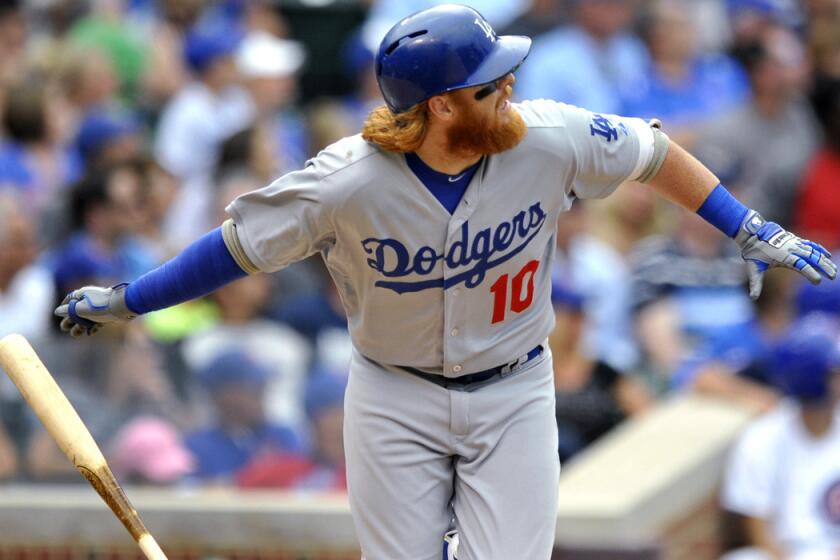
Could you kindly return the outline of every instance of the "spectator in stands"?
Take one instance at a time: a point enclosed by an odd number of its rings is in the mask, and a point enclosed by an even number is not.
[[[793,2],[786,0],[725,0],[729,26],[731,30],[730,47],[735,51],[759,41],[766,30],[776,26],[782,26],[792,30],[802,26],[801,2]]]
[[[272,146],[277,150],[275,159],[279,166],[270,174],[272,179],[287,171],[300,168],[309,156],[309,141],[305,120],[294,108],[293,104],[298,90],[297,75],[304,61],[304,48],[297,42],[276,37],[264,31],[248,33],[236,51],[237,67],[253,105],[254,119],[270,137]]]
[[[836,530],[840,519],[840,461],[840,375],[840,333],[836,320],[813,313],[793,324],[774,347],[769,372],[776,385],[788,397],[769,413],[754,421],[740,437],[729,459],[721,497],[724,508],[742,516],[747,543],[753,549],[734,552],[726,556],[727,560],[783,558],[793,560],[837,558],[840,553],[840,536]]]
[[[834,0],[803,0],[802,4],[802,8],[805,12],[810,24],[814,23],[821,18],[831,18],[840,15],[840,5]]]
[[[12,84],[24,74],[27,68],[27,60],[25,55],[27,35],[27,27],[22,8],[22,2],[18,0],[6,0],[0,4],[0,91],[6,87]],[[0,99],[0,106],[2,106],[2,99]]]
[[[556,0],[534,0],[530,3],[530,7],[505,27],[499,31],[499,35],[524,35],[534,39],[558,26],[567,23],[569,3]]]
[[[74,21],[67,33],[68,44],[86,46],[96,49],[103,53],[111,62],[120,87],[120,97],[127,101],[133,101],[137,95],[137,89],[143,70],[146,54],[143,43],[127,24],[124,15],[127,0],[111,0],[107,2],[96,2],[88,4],[88,9],[81,17]]]
[[[57,293],[65,293],[80,283],[86,283],[94,280],[111,284],[133,280],[158,264],[153,254],[138,239],[136,235],[143,220],[141,179],[130,165],[122,164],[101,170],[94,170],[72,188],[70,194],[71,234],[64,244],[53,252],[50,259],[55,278]]]
[[[244,34],[250,30],[268,32],[277,36],[284,37],[288,35],[287,24],[276,4],[273,0],[249,0],[244,2],[240,0],[225,0],[217,2],[209,2],[205,0],[200,19],[201,25],[220,26]]]
[[[164,226],[168,237],[176,246],[183,247],[198,238],[207,230],[224,221],[224,207],[236,196],[230,191],[231,185],[239,185],[243,182],[250,182],[253,189],[260,188],[276,179],[280,163],[274,140],[269,131],[269,127],[261,123],[256,123],[228,136],[220,145],[211,175],[195,177],[181,184],[167,213]],[[238,189],[237,195],[248,191]]]
[[[257,281],[247,280],[230,291],[212,295],[209,299],[216,310],[212,321],[201,329],[191,334],[181,345],[185,362],[192,368],[199,367],[199,362],[208,358],[213,351],[233,345],[265,363],[271,365],[273,375],[269,383],[267,406],[270,417],[299,426],[304,422],[300,401],[304,375],[311,356],[311,345],[282,321],[271,320],[270,306],[274,291],[280,290],[296,302],[304,291],[303,285],[311,292],[317,288],[310,279],[312,275],[301,263]],[[262,180],[249,171],[255,167],[242,168],[235,164],[251,150],[228,148],[222,152],[242,152],[238,155],[222,158],[230,163],[229,171],[220,178],[215,206],[215,224],[225,220],[224,208],[237,196],[263,186]],[[245,140],[246,130],[240,136]]]
[[[547,98],[587,108],[595,112],[621,114],[626,93],[643,85],[648,66],[648,55],[641,41],[626,31],[631,21],[633,3],[629,0],[574,0],[572,10],[572,23],[545,34],[534,41],[528,62],[517,75],[516,95],[525,99]]]
[[[218,224],[226,219],[224,208],[237,196],[267,185],[262,173],[272,168],[273,154],[265,148],[266,137],[257,127],[243,130],[227,140],[223,145],[214,188],[215,200],[205,201],[203,196],[206,191],[192,188],[194,182],[184,186],[167,214],[164,227],[166,238],[176,246],[184,246],[202,233],[195,228],[202,223]],[[157,337],[180,339],[219,324],[217,305],[207,300],[197,300],[156,314],[152,325]],[[311,263],[296,263],[290,267],[269,276],[268,300],[260,303],[256,312],[276,306],[275,297],[296,302],[301,295],[320,290],[322,279],[313,272]],[[267,331],[272,331],[288,342],[284,347],[291,362],[281,360],[280,368],[284,370],[289,363],[297,364],[301,353],[301,338],[284,326],[261,321]],[[294,416],[302,420],[298,405]],[[292,334],[286,337],[280,331]],[[308,349],[304,353],[308,358],[309,354]],[[260,294],[264,286],[260,283]]]
[[[343,426],[343,406],[348,374],[342,370],[333,370],[322,368],[310,373],[304,398],[304,407],[311,426],[313,446],[310,455],[313,462],[312,472],[301,483],[301,487],[314,488],[346,489],[346,481],[344,461]]]
[[[626,280],[629,274],[628,264],[620,253],[603,241],[589,233],[590,215],[585,201],[575,201],[570,210],[564,213],[558,221],[555,259],[552,274],[581,297],[584,320],[581,344],[582,350],[590,360],[603,362],[617,371],[629,370],[638,362],[638,350],[632,331],[630,287]]]
[[[42,338],[48,332],[52,313],[50,309],[55,301],[54,287],[50,273],[41,263],[37,262],[38,249],[34,219],[21,205],[14,194],[0,192],[0,337],[15,332],[23,335],[31,340]]]
[[[374,57],[377,46],[365,42],[361,32],[353,35],[348,39],[343,48],[344,70],[355,85],[354,91],[350,96],[342,98],[342,103],[346,110],[353,116],[351,120],[354,131],[358,130],[371,110],[383,102],[382,96],[375,78],[374,63]],[[318,143],[312,147],[319,148]]]
[[[555,327],[548,340],[554,359],[554,377],[556,400],[556,417],[558,428],[558,449],[561,461],[567,460],[616,426],[627,417],[645,410],[653,404],[652,396],[638,380],[625,371],[619,371],[602,360],[587,353],[584,342],[585,308],[585,297],[560,279],[552,284],[552,302],[555,313]]]
[[[670,377],[676,367],[699,344],[725,329],[746,328],[753,316],[753,307],[743,287],[746,280],[746,269],[740,256],[723,235],[696,215],[682,216],[679,226],[671,234],[654,236],[641,241],[630,257],[633,279],[632,289],[635,313],[635,328],[643,356],[643,369],[648,373],[653,389],[659,392],[667,391],[672,383]]]
[[[125,339],[112,359],[112,370],[109,377],[108,398],[118,404],[126,419],[130,419],[150,414],[166,419],[180,428],[192,425],[199,416],[188,401],[176,392],[162,349],[152,341],[140,324],[127,331]]]
[[[629,93],[622,113],[634,116],[661,119],[670,136],[689,150],[692,146],[699,126],[711,119],[724,115],[744,105],[748,101],[749,87],[746,75],[736,62],[723,54],[706,54],[700,52],[695,25],[691,18],[689,0],[654,0],[645,5],[639,32],[649,48],[651,63],[647,73],[647,80],[637,89]]]
[[[374,72],[374,52],[378,45],[371,45],[366,43],[360,29],[351,35],[342,46],[342,60],[343,72],[354,87],[350,94],[337,98],[323,98],[309,105],[307,109],[311,141],[310,152],[314,153],[346,136],[351,135],[361,128],[370,111],[383,103]]]
[[[230,29],[232,33],[242,35],[248,30],[262,29],[284,37],[288,31],[279,11],[273,3],[261,0],[222,2],[208,2],[204,0],[162,0],[154,2],[131,2],[128,6],[128,18],[133,20],[134,33],[146,39],[144,47],[146,55],[143,74],[141,78],[141,93],[140,104],[154,119],[167,101],[190,81],[190,71],[182,55],[182,45],[185,34],[196,25]]]
[[[119,83],[110,59],[100,50],[90,46],[73,45],[65,47],[59,54],[59,59],[56,64],[55,73],[59,90],[67,104],[77,130],[80,119],[94,108],[111,106],[115,103],[119,87]]]
[[[795,289],[793,297],[793,306],[797,316],[803,316],[813,312],[825,313],[834,317],[840,322],[840,284],[832,283],[813,285],[809,283],[802,283]]]
[[[164,228],[165,219],[176,196],[178,185],[174,177],[170,174],[151,158],[145,155],[138,155],[125,161],[140,178],[142,195],[142,216],[137,232],[142,241],[158,261],[162,262],[168,259],[180,249],[168,236]]]
[[[126,423],[114,437],[107,454],[108,461],[117,479],[125,484],[167,486],[175,485],[183,481],[195,469],[195,459],[185,446],[178,428],[172,423],[164,419],[153,416],[140,416]]]
[[[778,403],[778,393],[773,387],[766,375],[766,364],[773,341],[783,334],[797,314],[801,316],[802,312],[794,308],[791,282],[787,276],[767,274],[761,296],[755,303],[756,317],[745,325],[735,325],[721,329],[699,344],[676,368],[671,380],[673,390],[691,390],[701,394],[735,402],[756,412],[765,412],[773,408]],[[833,283],[826,283],[820,290],[825,291],[827,287],[836,290]]]
[[[211,397],[215,416],[209,425],[187,434],[185,438],[186,446],[196,457],[196,468],[192,476],[206,484],[231,484],[238,472],[265,454],[280,452],[299,452],[302,448],[298,434],[288,427],[268,420],[264,406],[264,390],[271,373],[267,368],[241,352],[229,352],[217,356],[198,371],[197,378]]]
[[[313,490],[346,490],[346,479],[343,443],[343,404],[347,375],[325,369],[318,369],[310,373],[304,399],[304,404],[311,429],[312,446],[308,454],[300,453],[293,454],[281,452],[263,455],[237,474],[237,485],[241,487],[274,487]]]
[[[152,415],[167,419],[180,427],[192,423],[192,413],[176,395],[165,370],[160,348],[152,344],[144,334],[138,323],[120,331],[113,331],[99,344],[94,345],[85,341],[81,344],[68,345],[58,338],[38,346],[38,353],[54,376],[95,439],[104,450],[110,448],[112,439],[126,423],[136,418]],[[26,454],[27,475],[34,481],[65,482],[85,482],[35,417],[30,417],[30,437],[27,443]]]
[[[145,50],[146,56],[143,75],[140,80],[140,103],[155,119],[170,98],[171,98],[190,81],[190,73],[183,55],[183,39],[185,34],[195,23],[205,5],[205,0],[162,0],[147,6],[151,12],[144,17],[140,14],[135,13],[136,27],[140,35],[146,38]]]
[[[840,6],[835,0],[830,0],[822,2],[812,2],[815,6],[809,15],[810,20],[807,35],[807,42],[810,59],[813,68],[813,72],[818,79],[840,79]],[[818,8],[816,5],[821,3],[825,5]]]
[[[807,69],[803,46],[791,31],[778,25],[763,27],[758,39],[741,46],[735,56],[743,62],[748,73],[752,89],[751,101],[745,108],[712,123],[696,145],[714,145],[743,162],[745,172],[742,182],[742,198],[768,220],[777,222],[785,228],[791,225],[795,203],[796,188],[803,170],[817,147],[818,132],[816,120],[803,98],[807,75]]]
[[[67,33],[74,23],[88,11],[89,5],[85,0],[66,0],[62,2],[51,2],[39,3],[25,2],[25,16],[28,24],[27,50],[26,54],[29,64],[28,72],[30,76],[44,72],[51,75],[69,51],[69,43],[67,39]]]
[[[301,327],[294,319],[300,319],[308,325],[318,324],[327,318],[329,325],[339,326],[342,332],[347,335],[343,308],[337,300],[337,294],[330,295],[332,280],[323,267],[320,256],[315,256],[270,275],[269,299],[263,304],[267,316],[293,327],[311,343],[318,344],[311,330]],[[274,178],[266,179],[266,173],[273,168],[275,154],[268,149],[269,140],[259,127],[247,129],[230,138],[223,146],[219,167],[213,224],[222,223],[227,217],[225,209],[236,197],[266,185]],[[278,314],[276,309],[284,307],[287,303],[305,315],[293,317]],[[324,298],[330,299],[335,298],[338,309],[324,310]],[[339,366],[344,367],[347,362],[343,361]],[[334,313],[340,314],[339,319],[335,318]],[[350,355],[341,355],[349,360]]]
[[[58,124],[56,106],[57,100],[42,82],[24,81],[10,88],[6,93],[2,116],[2,126],[6,134],[5,142],[0,143],[0,188],[10,187],[18,191],[29,210],[35,212],[37,216],[59,195],[66,185],[79,177],[81,169],[78,161],[68,149],[58,142],[61,135]]]
[[[290,327],[260,316],[269,297],[270,280],[267,275],[252,275],[231,283],[210,296],[218,310],[218,320],[215,324],[190,335],[182,342],[182,356],[189,369],[196,371],[204,369],[212,361],[224,353],[238,350],[267,367],[268,376],[265,382],[265,397],[264,402],[268,418],[301,430],[305,423],[301,402],[310,349],[304,340]]]
[[[318,256],[305,262],[314,272],[319,289],[299,293],[296,297],[285,298],[270,311],[270,315],[281,322],[289,325],[306,338],[314,349],[313,362],[329,369],[345,369],[349,363],[352,351],[352,347],[347,326],[347,319],[338,292],[332,279],[329,275],[322,259]]]
[[[51,274],[37,259],[38,250],[34,220],[17,199],[14,193],[0,191],[0,338],[11,333],[22,334],[35,344],[46,336],[50,328],[51,313],[50,308],[56,302]],[[28,407],[12,382],[0,369],[0,480],[15,475],[18,467],[17,455],[27,436],[25,411]]]
[[[265,186],[277,178],[281,163],[270,128],[261,124],[256,124],[234,134],[225,140],[221,147],[215,177],[217,183],[216,191],[223,190],[218,184],[224,182],[228,177],[239,174],[249,175],[261,184]],[[226,197],[222,202],[225,207],[233,198]],[[213,216],[215,224],[223,213]]]
[[[629,182],[623,184],[608,198],[595,201],[588,201],[592,217],[588,226],[592,235],[603,240],[625,257],[645,237],[663,232],[668,226],[668,213],[664,211],[665,205],[650,189],[639,183]]]
[[[187,63],[196,78],[170,100],[162,113],[155,140],[155,158],[168,171],[183,181],[209,176],[212,172],[218,155],[219,146],[227,137],[249,125],[254,117],[253,107],[247,93],[239,85],[239,77],[234,61],[234,55],[239,42],[238,36],[225,30],[194,27],[187,34],[184,40],[184,55]]]
[[[830,79],[826,78],[816,84],[812,97],[815,110],[824,131],[824,143],[807,165],[798,188],[795,216],[796,222],[803,235],[827,247],[840,248],[840,187],[840,73],[836,78]]]
[[[99,106],[89,109],[83,116],[78,128],[75,143],[86,169],[100,168],[128,161],[140,155],[143,141],[140,127],[136,118],[128,112],[114,107]]]

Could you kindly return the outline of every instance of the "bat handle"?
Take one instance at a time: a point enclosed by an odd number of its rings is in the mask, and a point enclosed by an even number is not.
[[[140,548],[148,560],[167,560],[166,556],[154,538],[148,533],[142,534],[137,542]]]

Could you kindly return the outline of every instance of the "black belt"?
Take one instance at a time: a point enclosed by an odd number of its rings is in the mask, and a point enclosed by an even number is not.
[[[501,378],[518,369],[541,354],[543,350],[543,345],[538,345],[526,354],[511,362],[485,370],[457,377],[446,377],[442,375],[432,374],[411,367],[403,366],[396,366],[401,369],[425,380],[429,381],[447,389],[460,390],[469,390],[470,387],[488,382],[496,378]]]

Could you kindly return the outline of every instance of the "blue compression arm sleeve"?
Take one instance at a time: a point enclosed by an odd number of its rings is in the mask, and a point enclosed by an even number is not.
[[[131,311],[141,314],[161,309],[205,295],[226,284],[247,275],[234,260],[223,240],[221,228],[217,228],[191,244],[180,254],[159,267],[145,274],[128,286],[126,290],[126,304]]]
[[[696,212],[700,216],[730,237],[735,236],[749,209],[731,195],[722,184],[718,184]]]

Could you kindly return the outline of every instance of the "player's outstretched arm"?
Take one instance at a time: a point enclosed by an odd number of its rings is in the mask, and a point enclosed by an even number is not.
[[[85,334],[92,335],[105,323],[130,320],[139,315],[164,308],[205,295],[232,281],[258,271],[245,254],[239,242],[233,222],[229,220],[224,224],[200,238],[171,260],[130,283],[109,287],[85,286],[69,293],[55,311],[56,316],[62,317],[61,330],[75,337]]]
[[[678,145],[671,142],[661,168],[649,183],[659,194],[698,214],[734,240],[740,246],[742,256],[748,264],[750,297],[757,299],[761,292],[764,272],[770,267],[784,267],[797,271],[814,283],[819,283],[823,277],[835,279],[838,267],[830,260],[831,254],[819,244],[802,239],[773,222],[768,222],[757,212],[746,207],[731,195],[713,173]]]

